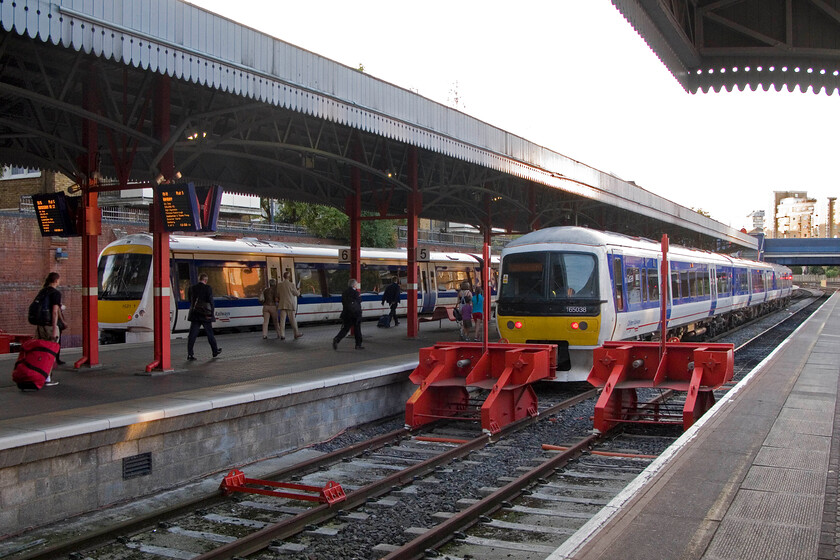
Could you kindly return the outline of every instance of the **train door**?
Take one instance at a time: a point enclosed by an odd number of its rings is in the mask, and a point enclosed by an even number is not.
[[[278,274],[278,281],[282,276],[285,272],[289,272],[291,281],[295,284],[297,284],[297,280],[295,274],[295,267],[294,260],[290,257],[280,257],[280,267],[281,269]]]
[[[171,300],[172,304],[172,312],[170,324],[172,331],[179,330],[184,330],[189,328],[189,323],[187,319],[190,303],[188,299],[189,288],[197,281],[197,277],[194,275],[192,262],[188,260],[183,260],[179,259],[173,259],[170,270],[174,280]]]
[[[267,279],[274,279],[279,281],[279,279],[281,276],[281,269],[280,258],[275,256],[267,256],[266,259],[267,275]]]
[[[431,264],[424,263],[419,266],[420,272],[420,286],[422,298],[419,312],[423,314],[433,312],[435,307],[436,301],[437,291],[435,274],[432,273],[433,268]]]

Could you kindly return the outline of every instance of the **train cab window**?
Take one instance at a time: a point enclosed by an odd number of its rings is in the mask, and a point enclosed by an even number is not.
[[[545,269],[546,254],[542,252],[531,252],[527,253],[517,253],[506,256],[502,264],[501,285],[499,297],[503,299],[510,298],[519,298],[526,300],[544,299]]]
[[[655,302],[659,300],[659,283],[658,270],[655,268],[647,268],[647,277],[648,291],[649,301]]]
[[[152,255],[139,253],[115,253],[101,256],[98,267],[98,298],[104,300],[139,300],[143,295],[151,269]]]
[[[550,253],[550,260],[549,279],[550,285],[549,298],[577,297],[586,298],[597,297],[598,292],[597,287],[596,261],[592,255],[572,253]]]
[[[641,270],[637,267],[626,267],[625,282],[628,292],[628,304],[638,304],[642,302],[642,287]]]

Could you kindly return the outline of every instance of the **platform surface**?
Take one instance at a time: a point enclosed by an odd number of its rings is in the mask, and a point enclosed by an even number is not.
[[[35,392],[22,392],[10,381],[16,355],[0,355],[0,371],[5,371],[0,382],[0,450],[121,426],[292,393],[335,384],[413,369],[417,365],[419,349],[438,342],[458,340],[457,324],[446,321],[420,324],[419,337],[410,339],[406,335],[406,321],[388,329],[376,328],[376,321],[364,321],[362,328],[365,350],[355,350],[352,335],[344,339],[335,352],[330,344],[341,326],[337,324],[301,326],[302,337],[295,341],[289,328],[285,340],[278,340],[273,333],[264,341],[260,331],[219,334],[216,338],[223,353],[213,360],[207,339],[200,335],[195,346],[196,361],[186,361],[186,335],[179,335],[171,343],[173,371],[165,373],[145,374],[145,366],[154,359],[151,342],[100,346],[100,367],[73,369],[72,365],[81,355],[81,349],[63,349],[60,356],[67,364],[53,368],[53,380],[60,383]]]
[[[716,405],[714,416],[705,417],[636,480],[636,486],[627,490],[548,558],[586,560],[612,558],[625,560],[676,559],[732,560],[755,559],[840,559],[837,493],[840,468],[840,424],[836,408],[840,370],[840,295],[836,294],[769,357]]]

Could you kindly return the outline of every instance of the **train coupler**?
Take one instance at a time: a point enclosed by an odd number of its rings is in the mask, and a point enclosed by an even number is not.
[[[323,487],[258,479],[247,478],[243,472],[233,468],[223,479],[220,488],[224,494],[235,492],[251,493],[292,499],[332,504],[346,500],[346,495],[340,484],[330,481]],[[291,492],[284,492],[249,486],[249,485],[264,486],[314,493],[314,495]]]

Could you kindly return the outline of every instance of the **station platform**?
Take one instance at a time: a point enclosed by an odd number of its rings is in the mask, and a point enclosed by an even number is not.
[[[418,362],[418,350],[440,341],[458,340],[457,324],[446,321],[421,323],[418,338],[408,339],[404,320],[398,327],[377,328],[375,320],[363,322],[364,350],[355,350],[352,335],[333,350],[331,342],[341,325],[302,325],[303,337],[295,341],[290,328],[285,341],[277,339],[273,331],[265,341],[260,331],[216,335],[222,354],[213,360],[207,339],[201,335],[195,344],[196,361],[186,361],[186,335],[171,340],[173,372],[145,374],[145,365],[153,360],[152,343],[101,346],[99,367],[74,370],[71,363],[80,357],[80,349],[62,349],[61,356],[67,364],[53,369],[53,380],[60,383],[35,392],[22,392],[10,381],[16,354],[0,357],[0,417],[0,537],[163,490],[208,474],[267,458],[333,437],[344,429],[405,411],[405,402],[416,387],[407,378]]]
[[[840,519],[837,502],[840,467],[840,416],[836,407],[840,374],[840,296],[836,292],[812,317],[720,401],[598,515],[549,556],[550,560],[620,558],[624,560],[675,559],[733,560],[754,559],[840,559]]]

